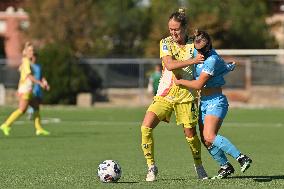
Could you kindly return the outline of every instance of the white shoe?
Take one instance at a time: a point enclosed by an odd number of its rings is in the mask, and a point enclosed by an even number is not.
[[[153,165],[152,165],[148,167],[148,172],[146,176],[146,181],[151,182],[155,181],[158,173],[158,169],[157,166]]]
[[[196,165],[198,166],[194,165],[196,173],[197,173],[198,177],[198,179],[208,179],[208,176],[203,166],[204,165]]]

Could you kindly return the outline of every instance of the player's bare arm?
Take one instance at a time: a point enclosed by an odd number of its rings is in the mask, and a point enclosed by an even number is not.
[[[174,81],[176,85],[181,85],[187,87],[187,88],[196,89],[198,90],[203,88],[208,80],[209,80],[211,76],[208,74],[204,72],[202,72],[198,80],[191,80],[191,81],[180,79],[176,79],[175,77]]]
[[[39,84],[41,87],[45,89],[45,85],[41,80],[37,80],[32,74],[30,74],[26,77],[28,78],[34,83]]]
[[[167,70],[171,71],[179,68],[183,68],[193,64],[197,64],[203,61],[204,61],[204,56],[200,54],[199,54],[194,58],[182,61],[178,60],[174,60],[171,56],[166,56],[162,57],[162,61],[164,62],[165,66],[167,69]]]

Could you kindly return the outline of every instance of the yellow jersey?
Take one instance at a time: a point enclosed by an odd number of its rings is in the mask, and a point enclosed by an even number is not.
[[[194,76],[194,65],[190,65],[184,68],[177,69],[173,71],[167,70],[165,66],[163,60],[162,62],[163,69],[156,97],[157,96],[161,96],[170,102],[177,103],[181,103],[195,100],[196,96],[196,90],[190,90],[182,86],[176,86],[173,80],[176,74],[183,79],[188,80],[193,80]],[[194,57],[194,45],[192,40],[188,40],[184,46],[180,46],[173,40],[171,36],[165,38],[160,41],[160,58],[167,56],[171,56],[174,60],[178,60],[182,61],[187,60]]]
[[[23,59],[22,57],[22,63],[19,68],[20,74],[20,78],[18,86],[18,92],[19,94],[28,93],[32,92],[32,82],[28,77],[28,75],[32,74],[31,67],[31,63],[29,59],[24,57]]]

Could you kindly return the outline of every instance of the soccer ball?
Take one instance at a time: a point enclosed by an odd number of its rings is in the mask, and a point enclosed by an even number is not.
[[[106,160],[99,164],[98,171],[98,178],[99,178],[101,182],[107,183],[112,182],[116,182],[120,179],[122,172],[121,168],[119,164],[113,160]]]

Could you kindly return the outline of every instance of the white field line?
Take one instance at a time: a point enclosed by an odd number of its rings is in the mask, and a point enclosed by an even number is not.
[[[141,125],[142,122],[128,121],[91,121],[70,120],[62,120],[59,118],[46,118],[42,119],[42,124],[54,124],[67,123],[71,124],[88,125]],[[272,123],[252,122],[247,122],[243,123],[233,122],[224,122],[223,125],[223,127],[268,127],[266,126],[273,127],[284,127],[284,121],[283,123],[277,122],[279,123]],[[20,121],[16,121],[15,124],[20,125],[26,124],[28,122],[34,122],[30,120],[18,120]],[[175,125],[174,122],[169,123],[171,124],[165,124],[168,125]],[[0,116],[1,120],[2,118],[2,116]]]

